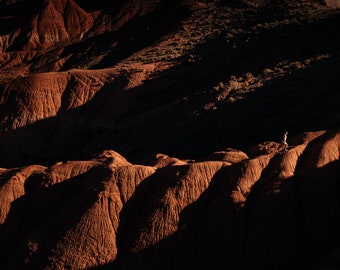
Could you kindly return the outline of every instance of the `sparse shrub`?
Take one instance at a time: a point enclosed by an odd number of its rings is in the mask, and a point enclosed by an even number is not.
[[[276,67],[274,68],[275,72],[283,72],[284,70],[283,69],[279,67]]]
[[[305,59],[304,62],[306,65],[310,65],[312,61],[311,59]]]
[[[235,75],[231,75],[230,80],[233,81],[237,81],[237,77]]]
[[[248,81],[250,81],[254,79],[254,77],[252,73],[248,72],[245,74],[245,79]]]
[[[294,63],[293,61],[292,66],[298,69],[300,69],[304,67],[302,63],[298,61],[295,62]]]
[[[228,33],[226,36],[226,39],[230,39],[234,38],[234,35],[232,33]]]
[[[274,72],[273,70],[269,68],[265,68],[263,71],[263,73],[265,76],[270,74]]]
[[[231,97],[230,96],[228,100],[230,103],[234,103],[236,100],[236,98],[232,96]]]

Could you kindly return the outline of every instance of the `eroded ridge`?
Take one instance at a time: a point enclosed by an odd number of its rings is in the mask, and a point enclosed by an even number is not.
[[[0,235],[2,239],[0,249],[2,254],[1,269],[95,269],[99,267],[111,269],[190,269],[210,269],[222,265],[231,269],[248,269],[274,267],[285,269],[297,266],[302,268],[319,267],[336,264],[339,253],[338,245],[340,240],[338,228],[340,223],[339,202],[339,164],[340,132],[336,130],[305,133],[293,138],[288,139],[289,147],[287,151],[277,152],[280,143],[266,142],[253,147],[249,154],[230,148],[217,152],[200,161],[175,159],[163,154],[157,155],[141,164],[132,164],[116,152],[109,150],[94,156],[91,160],[60,162],[48,167],[34,165],[12,169],[2,169],[0,185],[1,220]]]

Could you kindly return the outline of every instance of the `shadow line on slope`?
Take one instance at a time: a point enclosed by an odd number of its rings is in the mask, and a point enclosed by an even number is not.
[[[97,267],[89,268],[93,270],[116,269],[160,269],[200,269],[219,269],[223,266],[229,269],[239,270],[258,269],[275,269],[282,270],[295,268],[298,264],[301,269],[319,269],[316,267],[336,266],[337,249],[331,242],[340,243],[340,237],[326,239],[322,245],[332,257],[326,257],[322,253],[317,257],[309,258],[305,256],[308,251],[301,241],[301,231],[297,230],[299,220],[296,215],[303,213],[305,209],[299,209],[296,201],[295,182],[300,180],[295,176],[281,181],[275,171],[282,160],[282,154],[277,154],[266,169],[261,177],[268,178],[264,187],[262,181],[255,183],[251,192],[247,198],[245,208],[238,208],[228,196],[236,186],[238,176],[243,173],[241,164],[225,167],[218,171],[211,181],[207,189],[200,195],[198,199],[184,208],[181,212],[177,230],[170,236],[159,240],[156,244],[146,247],[140,251],[133,251],[134,238],[130,234],[143,235],[145,223],[140,223],[137,216],[147,214],[146,220],[152,223],[152,209],[143,209],[150,206],[147,202],[151,197],[155,197],[153,207],[160,207],[159,203],[165,190],[175,184],[175,179],[170,181],[166,178],[159,179],[153,176],[146,182],[142,182],[131,199],[123,208],[120,226],[125,230],[131,230],[128,237],[120,235],[118,245],[119,251],[117,261]],[[339,174],[339,161],[335,161],[312,172],[321,182],[324,174],[330,171],[338,173],[332,176],[336,179]],[[164,181],[160,195],[156,195],[159,185],[158,181]],[[313,247],[319,247],[320,242],[314,242]],[[163,170],[175,171],[175,168],[164,168]],[[337,188],[337,195],[339,200],[339,182]],[[125,245],[124,241],[131,241],[130,245]],[[278,189],[281,193],[275,192],[272,188]],[[130,219],[129,224],[125,223],[126,218]],[[247,253],[243,252],[246,243]],[[318,233],[317,226],[314,233]],[[125,210],[130,213],[123,214]],[[330,254],[334,250],[335,254]]]
[[[288,129],[290,135],[313,130],[331,128],[339,124],[337,117],[340,113],[337,104],[339,57],[335,56],[323,63],[316,64],[307,69],[293,72],[285,77],[272,80],[263,87],[235,104],[225,103],[220,104],[218,110],[199,116],[191,114],[215,97],[216,92],[208,90],[218,81],[223,81],[228,73],[239,70],[239,74],[250,72],[254,73],[274,63],[291,58],[295,59],[296,55],[304,51],[310,42],[318,40],[308,51],[307,55],[327,52],[339,42],[336,35],[329,35],[325,41],[320,41],[325,35],[321,26],[313,34],[313,38],[305,38],[312,33],[302,35],[300,30],[293,32],[291,37],[281,44],[281,35],[275,34],[274,40],[278,47],[272,48],[272,43],[258,41],[232,51],[219,40],[206,44],[206,49],[197,52],[206,58],[211,55],[211,61],[192,64],[183,63],[170,69],[143,85],[124,92],[122,84],[114,82],[104,87],[86,104],[76,109],[63,112],[55,117],[39,121],[31,125],[3,133],[1,137],[0,145],[4,151],[13,153],[13,163],[5,166],[16,166],[38,162],[44,164],[52,163],[56,161],[84,157],[105,149],[114,149],[133,162],[137,162],[147,155],[161,152],[184,159],[201,157],[228,145],[244,150],[258,142],[281,137],[282,132]],[[211,52],[208,45],[217,46],[217,55]],[[290,40],[295,50],[286,50]],[[262,59],[268,49],[268,57]],[[330,118],[334,118],[334,123],[329,123]],[[253,51],[263,52],[255,55]],[[327,27],[334,19],[326,23]],[[220,55],[226,55],[225,61]]]
[[[120,215],[120,223],[117,235],[117,245],[118,251],[117,260],[112,264],[94,269],[109,269],[114,266],[118,269],[133,269],[138,266],[139,269],[209,269],[214,269],[223,265],[231,267],[231,265],[236,269],[239,262],[237,254],[238,249],[231,245],[229,246],[220,239],[229,240],[242,237],[242,233],[217,237],[210,236],[205,240],[210,250],[208,257],[203,255],[205,248],[199,245],[198,237],[206,230],[213,234],[217,232],[203,226],[207,217],[202,217],[201,214],[211,215],[210,206],[216,202],[216,197],[223,197],[223,191],[219,190],[223,176],[230,168],[223,168],[217,171],[211,180],[207,189],[202,192],[197,200],[185,206],[183,210],[179,213],[178,229],[172,234],[162,239],[155,244],[139,252],[133,252],[132,249],[139,234],[146,229],[142,226],[148,226],[147,222],[152,222],[149,219],[157,209],[163,207],[164,215],[167,216],[167,211],[171,211],[170,202],[166,205],[162,206],[161,200],[168,191],[174,187],[180,185],[177,178],[189,169],[191,165],[181,165],[162,168],[152,176],[142,182],[137,188],[135,192],[128,202],[124,206]],[[219,217],[224,215],[224,209],[236,218],[233,221],[229,220],[216,220],[218,228],[232,228],[238,231],[242,231],[243,225],[238,223],[242,216],[238,211],[233,211],[232,207],[222,206],[222,213],[217,211]],[[220,260],[214,260],[223,258],[227,249],[236,256],[224,263]],[[227,187],[231,189],[236,182],[227,183]],[[226,229],[228,232],[233,230]],[[212,212],[216,214],[216,210]]]
[[[182,20],[187,17],[190,13],[185,6],[180,5],[181,1],[178,0],[174,1],[167,0],[161,2],[160,6],[150,13],[146,15],[140,15],[129,21],[116,31],[105,33],[95,37],[88,39],[84,42],[66,47],[66,48],[60,58],[65,57],[72,54],[73,55],[64,65],[62,70],[68,70],[77,64],[80,60],[78,59],[83,57],[82,52],[90,50],[90,57],[104,55],[101,61],[91,66],[90,69],[101,69],[111,67],[135,53],[155,43],[162,37],[178,28]],[[74,52],[79,52],[79,55],[74,55]],[[168,17],[168,20],[163,19]]]
[[[300,234],[305,250],[309,257],[316,265],[321,264],[317,267],[322,267],[325,262],[327,267],[335,267],[337,263],[335,258],[338,256],[339,252],[332,255],[332,251],[337,250],[340,245],[340,234],[338,229],[340,225],[340,160],[335,160],[322,167],[318,167],[318,163],[326,158],[322,152],[325,151],[324,144],[328,142],[340,132],[339,128],[329,131],[310,142],[299,159],[295,171],[295,187],[297,210],[297,216]],[[327,265],[327,257],[330,261],[331,265]],[[335,153],[327,153],[331,156]]]

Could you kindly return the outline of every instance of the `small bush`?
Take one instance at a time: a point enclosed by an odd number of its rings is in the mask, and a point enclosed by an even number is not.
[[[264,75],[268,75],[274,72],[273,70],[269,68],[265,68],[263,71],[263,73]]]

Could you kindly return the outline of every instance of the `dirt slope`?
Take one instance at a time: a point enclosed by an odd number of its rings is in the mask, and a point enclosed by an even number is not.
[[[170,158],[160,154],[152,163],[153,166],[131,164],[114,151],[106,151],[90,160],[59,163],[49,167],[31,166],[1,171],[1,251],[1,269],[136,269],[213,269],[220,267],[231,269],[291,269],[297,267],[301,269],[321,269],[325,267],[336,267],[338,263],[340,234],[338,229],[340,220],[339,203],[339,165],[340,131],[321,131],[301,135],[288,141],[290,145],[288,152],[276,152],[278,145],[272,142],[268,153],[248,158],[246,153],[231,149],[226,150],[224,158],[197,162],[191,161],[165,165],[163,160]],[[252,148],[253,153],[270,142]],[[156,159],[163,165],[158,167]]]

